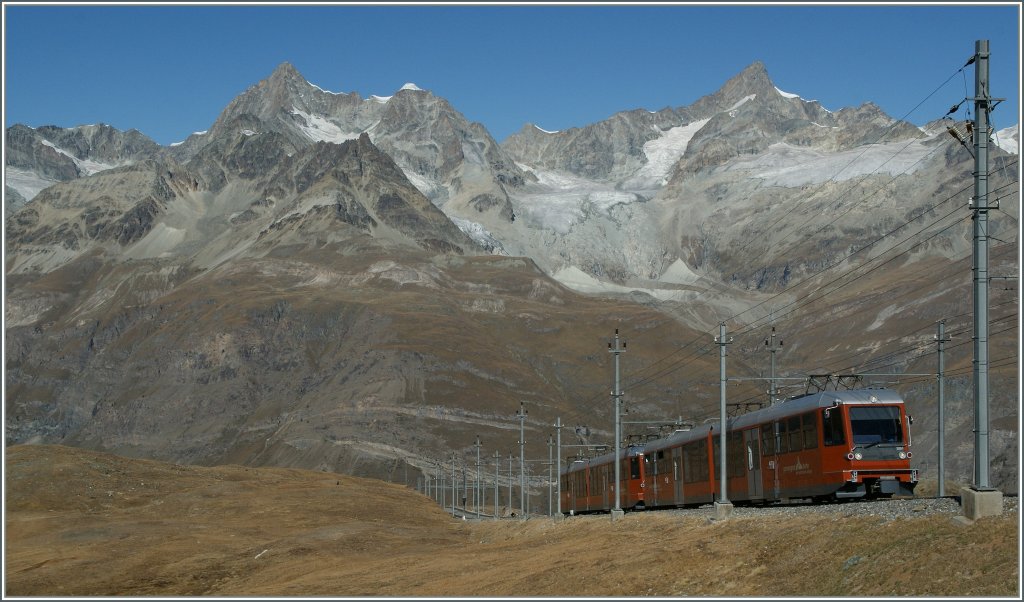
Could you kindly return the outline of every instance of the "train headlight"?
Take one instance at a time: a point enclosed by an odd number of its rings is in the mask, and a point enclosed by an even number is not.
[[[902,451],[900,451],[899,454],[898,453],[900,459],[906,459],[907,457],[907,456],[906,452]]]
[[[912,458],[913,455],[912,452],[908,451],[906,453],[907,459]]]
[[[854,454],[854,459],[859,460],[861,460],[863,457],[862,453],[858,452]]]

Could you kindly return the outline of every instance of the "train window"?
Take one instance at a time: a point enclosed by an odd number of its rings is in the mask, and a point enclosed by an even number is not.
[[[630,458],[630,479],[640,479],[640,466],[638,458],[634,456],[635,457]]]
[[[795,416],[788,419],[787,424],[787,434],[789,438],[789,452],[800,451],[802,448],[802,441],[801,420],[799,416]]]
[[[851,428],[855,445],[890,444],[903,444],[903,439],[899,408],[894,406],[872,406],[868,407],[850,407],[850,414]]]
[[[743,431],[736,431],[731,433],[727,437],[727,475],[730,477],[741,477],[746,475],[746,453],[743,444]]]
[[[841,445],[845,443],[845,439],[841,411],[837,408],[826,408],[823,412],[823,434],[824,444],[827,446]]]
[[[774,422],[774,427],[776,431],[776,453],[781,454],[787,453],[789,449],[788,442],[788,438],[786,432],[786,424],[784,421]]]
[[[802,418],[803,442],[804,449],[814,449],[818,447],[816,414],[812,412],[803,415]]]
[[[702,439],[684,446],[683,455],[683,460],[684,482],[689,483],[704,481],[708,480],[709,475],[708,468],[708,461],[706,441]]]
[[[668,468],[670,457],[664,453],[663,449],[662,451],[657,451],[656,457],[655,468],[656,474],[663,475],[668,473]]]
[[[770,456],[775,454],[775,440],[774,427],[770,424],[762,426],[761,434],[762,440],[762,447],[764,450],[764,454]]]

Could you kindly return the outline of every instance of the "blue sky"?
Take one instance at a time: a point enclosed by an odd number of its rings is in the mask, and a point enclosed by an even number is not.
[[[761,60],[778,88],[818,101],[831,111],[872,101],[892,116],[920,125],[943,116],[950,107],[974,92],[973,66],[956,73],[973,53],[976,39],[990,39],[992,94],[1007,99],[991,116],[997,129],[1019,123],[1020,53],[1020,9],[1016,4],[910,5],[824,5],[522,6],[186,5],[140,6],[4,5],[4,127],[15,124],[71,126],[103,122],[121,129],[136,128],[163,145],[182,140],[191,132],[207,129],[232,99],[288,60],[312,83],[335,92],[390,95],[408,81],[445,98],[470,120],[482,122],[499,142],[529,121],[551,131],[583,126],[625,110],[685,106],[710,93],[754,61]]]

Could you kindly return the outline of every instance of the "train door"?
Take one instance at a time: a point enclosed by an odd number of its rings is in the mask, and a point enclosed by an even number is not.
[[[756,427],[752,429],[744,431],[744,438],[746,457],[748,481],[748,491],[750,499],[763,499],[763,486],[761,470],[760,435],[760,429]]]
[[[780,423],[776,421],[764,424],[759,427],[761,434],[761,450],[764,461],[763,466],[762,495],[769,499],[776,500],[780,499],[780,475],[779,454],[785,452],[779,447],[785,442],[785,438],[780,432]]]
[[[672,464],[674,488],[674,503],[681,506],[684,502],[683,497],[682,450],[682,445],[672,448]]]
[[[652,454],[644,456],[644,482],[646,485],[646,495],[651,496],[649,505],[655,506],[659,504],[659,479],[657,457],[664,457],[664,451],[659,451]]]

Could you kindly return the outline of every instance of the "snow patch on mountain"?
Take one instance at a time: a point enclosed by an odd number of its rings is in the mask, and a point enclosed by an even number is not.
[[[413,171],[412,169],[400,166],[405,176],[414,187],[427,198],[432,200],[436,198],[442,188],[440,185],[433,182],[429,179]]]
[[[623,184],[623,188],[635,190],[645,190],[657,188],[665,185],[673,168],[686,151],[689,143],[697,132],[711,120],[709,119],[695,121],[686,125],[674,127],[662,133],[661,137],[645,142],[643,150],[648,162]],[[753,94],[746,99],[753,98]]]
[[[393,96],[385,96],[371,95],[370,99],[375,102],[382,104],[386,104]]]
[[[658,279],[661,282],[669,284],[695,284],[701,277],[690,269],[690,268],[682,259],[677,258],[665,271]]]
[[[410,82],[403,85],[399,90],[403,90],[422,91],[421,87],[420,89],[416,84]]]
[[[199,136],[207,134],[207,130],[194,132],[190,136]],[[184,140],[176,142],[171,143],[167,146],[174,147],[182,144],[186,141]]]
[[[600,212],[609,212],[615,205],[635,202],[639,199],[635,193],[617,190],[610,184],[601,183],[568,173],[538,169],[517,163],[522,170],[532,172],[537,178],[537,182],[529,185],[521,192],[515,195],[520,211],[527,220],[562,234],[568,233],[574,224],[582,221],[589,215]]]
[[[58,147],[48,140],[43,139],[42,144],[52,148],[57,152],[72,159],[83,175],[91,175],[103,171],[115,168],[128,163],[120,164],[112,164],[104,163],[88,159],[79,159],[72,154]]]
[[[345,96],[345,93],[328,91],[312,83],[307,81],[307,84],[320,91],[329,94],[337,96]]]
[[[896,175],[915,172],[925,167],[927,157],[940,149],[938,145],[926,146],[923,139],[871,145],[850,150],[832,153],[824,152],[812,148],[795,146],[785,143],[772,144],[765,152],[750,158],[739,159],[720,169],[725,171],[742,170],[752,171],[752,177],[763,179],[765,184],[776,186],[791,187],[819,184],[829,181],[842,181],[872,174]]]
[[[789,93],[783,91],[777,87],[775,87],[775,90],[782,96],[786,98],[800,98],[798,94]]]
[[[359,137],[360,132],[347,132],[332,122],[320,116],[307,113],[293,106],[289,112],[301,118],[301,123],[297,124],[300,130],[311,140],[329,142],[339,144]]]
[[[542,128],[541,128],[535,124],[533,124],[533,127],[545,134],[555,134],[559,132],[557,131],[549,131]]]
[[[1019,154],[1019,124],[997,131],[992,139],[996,146],[1005,151],[1012,154]]]
[[[740,100],[727,110],[730,116],[734,116],[733,112],[746,103],[756,98],[756,94],[752,94],[745,97]]]
[[[5,170],[5,185],[15,190],[24,198],[26,202],[32,200],[42,190],[58,182],[44,178],[33,172],[9,166]]]
[[[498,240],[487,230],[479,223],[466,219],[455,216],[449,216],[449,219],[461,230],[483,247],[489,250],[494,254],[498,254],[507,255],[507,253],[499,240]]]

